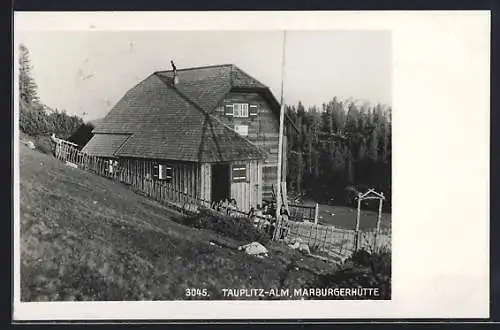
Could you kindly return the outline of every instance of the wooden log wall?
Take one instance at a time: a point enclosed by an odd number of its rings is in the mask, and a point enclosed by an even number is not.
[[[211,201],[211,164],[206,163],[202,163],[199,167],[199,175],[200,181],[199,179],[200,184],[199,195],[200,198],[209,201]]]
[[[129,158],[119,159],[119,165],[121,169],[120,179],[123,183],[135,185],[139,185],[144,192],[149,193],[155,189],[155,185],[162,184],[168,186],[180,194],[189,195],[195,197],[201,197],[200,187],[201,175],[199,165],[195,163],[168,161],[160,161],[137,159]],[[155,162],[163,165],[172,167],[172,179],[170,183],[163,181],[154,179]]]
[[[238,125],[248,125],[248,138],[251,142],[267,151],[268,155],[261,166],[277,166],[278,162],[279,128],[279,117],[272,111],[270,106],[259,93],[242,93],[230,92],[216,109],[215,114],[226,124],[231,127]],[[225,114],[225,107],[235,103],[248,103],[246,104],[257,106],[257,115],[243,118],[239,118]],[[272,184],[276,185],[276,174],[268,180],[266,176],[263,177],[262,189],[264,190],[264,198],[270,198],[272,194]],[[283,143],[283,154],[282,181],[286,182],[287,154],[287,147],[286,136],[284,136]]]

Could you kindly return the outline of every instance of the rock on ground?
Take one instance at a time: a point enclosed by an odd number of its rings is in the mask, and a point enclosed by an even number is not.
[[[35,149],[36,148],[34,143],[32,142],[34,141],[28,141],[25,143],[27,147],[31,149]]]
[[[289,240],[288,245],[291,248],[299,251],[306,254],[311,254],[309,246],[305,243],[299,238],[295,238],[291,240]]]
[[[248,244],[238,247],[238,250],[244,250],[247,254],[251,255],[260,256],[267,256],[268,252],[267,248],[266,248],[261,244],[257,242],[253,242]]]

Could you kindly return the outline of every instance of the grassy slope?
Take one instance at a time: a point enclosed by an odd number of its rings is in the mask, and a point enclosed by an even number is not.
[[[50,136],[47,134],[34,137],[35,136],[30,136],[20,131],[19,132],[19,137],[20,141],[32,141],[38,151],[48,154],[51,154],[52,150],[50,139]]]
[[[318,260],[304,257],[295,252],[276,245],[270,247],[271,253],[269,258],[261,259],[227,248],[220,248],[209,244],[210,240],[222,241],[230,247],[249,242],[239,242],[218,235],[210,231],[199,230],[181,225],[170,220],[178,215],[157,203],[135,194],[125,187],[81,170],[68,167],[51,157],[21,145],[20,152],[21,264],[21,297],[23,301],[60,300],[156,300],[185,299],[185,288],[207,288],[211,299],[222,299],[222,288],[251,288],[302,287],[305,281],[313,279],[320,272],[331,271],[333,267]],[[296,260],[297,270],[289,270],[292,260]]]

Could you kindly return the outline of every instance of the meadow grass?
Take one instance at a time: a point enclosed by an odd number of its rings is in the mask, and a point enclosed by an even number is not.
[[[318,276],[335,270],[337,266],[302,254],[277,243],[268,242],[269,257],[261,259],[236,250],[237,246],[250,242],[221,235],[213,231],[182,225],[179,214],[158,203],[136,194],[124,186],[82,170],[69,167],[50,156],[28,148],[20,144],[20,157],[21,301],[100,300],[112,301],[133,300],[222,299],[222,288],[260,288],[301,287]],[[185,293],[188,288],[208,289],[209,297],[186,297]],[[211,241],[222,243],[215,246]]]

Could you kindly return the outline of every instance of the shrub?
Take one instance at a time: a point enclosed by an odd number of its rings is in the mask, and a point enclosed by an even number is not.
[[[69,115],[64,111],[54,110],[40,103],[32,103],[30,104],[22,100],[20,102],[19,124],[20,131],[33,137],[42,136],[48,136],[53,133],[58,137],[65,139],[69,138],[78,131],[79,128],[83,131],[78,134],[83,135],[83,137],[76,137],[82,140],[86,139],[93,127],[93,126],[84,124],[83,119],[75,115]]]
[[[80,146],[85,146],[92,137],[93,136],[92,131],[94,128],[93,124],[89,123],[83,123],[67,140],[70,142],[72,142]]]
[[[247,217],[243,217],[223,215],[209,209],[201,209],[198,214],[191,216],[186,216],[183,220],[184,224],[197,228],[208,229],[228,237],[243,241],[257,241],[263,244],[269,242],[270,238],[265,232],[254,227]]]
[[[391,257],[390,252],[374,253],[370,253],[365,250],[361,250],[354,253],[342,266],[339,270],[333,273],[319,276],[313,282],[309,284],[309,288],[379,288],[379,296],[372,296],[359,297],[352,296],[340,297],[324,297],[324,299],[369,299],[386,300],[391,299]]]
[[[51,133],[55,133],[59,137],[63,139],[68,139],[84,124],[83,119],[75,115],[68,115],[64,110],[60,111],[56,109],[46,116],[51,126]]]
[[[42,106],[35,104],[29,104],[21,101],[20,104],[19,123],[21,131],[31,136],[46,135],[50,132],[50,122]]]
[[[34,142],[37,150],[41,151],[43,153],[48,154],[52,154],[52,147],[51,143],[50,138],[49,136],[38,136],[34,138]]]

